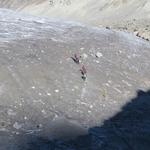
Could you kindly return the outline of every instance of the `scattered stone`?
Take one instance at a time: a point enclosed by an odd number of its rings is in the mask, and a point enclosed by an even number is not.
[[[46,115],[47,114],[45,110],[43,109],[41,112]]]
[[[107,26],[106,29],[110,30],[110,27]]]
[[[35,127],[40,128],[42,127],[42,124],[39,124]]]
[[[7,114],[11,116],[15,116],[16,115],[16,111],[15,113],[12,109],[9,109],[7,112]]]
[[[81,47],[80,50],[84,50],[84,47]]]
[[[97,58],[99,58],[103,56],[103,54],[99,52],[97,52],[96,55]]]
[[[35,86],[30,87],[33,89],[35,89]]]
[[[133,31],[135,32],[139,30],[135,29]]]
[[[139,32],[138,31],[134,31],[134,35],[138,36]]]
[[[137,31],[136,36],[140,37],[140,33],[138,32]]]
[[[91,110],[93,107],[93,105],[90,105]]]
[[[51,93],[48,92],[47,95],[50,96],[51,96]]]
[[[13,126],[14,128],[18,130],[18,129],[22,128],[22,124],[20,124],[17,122],[15,122]]]
[[[41,94],[43,93],[38,93],[39,96],[43,95]]]
[[[60,91],[57,89],[54,91],[57,93]]]
[[[25,120],[29,119],[25,116],[24,119]]]
[[[97,59],[95,62],[99,64],[100,63]]]
[[[41,53],[45,53],[45,51],[43,50],[41,50]]]
[[[21,134],[19,132],[15,132],[16,136],[17,135]]]
[[[82,54],[83,59],[87,59],[88,57],[89,56],[85,53]]]

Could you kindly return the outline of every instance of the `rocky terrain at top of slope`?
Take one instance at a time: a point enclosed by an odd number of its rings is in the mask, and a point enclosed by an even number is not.
[[[121,110],[121,107],[130,101],[131,97],[135,96],[137,89],[147,90],[150,86],[150,67],[149,63],[150,57],[150,43],[131,34],[118,31],[114,31],[104,28],[91,27],[70,21],[66,22],[53,19],[47,19],[25,15],[6,9],[1,9],[0,14],[0,97],[0,150],[9,150],[28,150],[28,145],[30,141],[36,139],[37,136],[45,139],[66,138],[72,138],[82,134],[86,134],[88,129],[95,126],[101,126],[105,120],[111,117]],[[83,65],[86,69],[87,75],[86,81],[83,77]],[[80,61],[76,63],[75,53]]]
[[[29,1],[25,0],[26,1],[14,0],[1,0],[0,3],[0,7],[3,8],[8,8],[13,9],[19,11],[23,11],[32,14],[40,16],[44,16],[62,19],[67,19],[75,21],[77,21],[85,23],[92,25],[107,27],[107,26],[116,29],[124,29],[129,32],[134,32],[137,36],[150,40],[150,1],[148,0],[103,0],[99,1],[95,0],[88,0],[90,1],[85,0],[79,1],[81,0],[43,0],[33,0]]]

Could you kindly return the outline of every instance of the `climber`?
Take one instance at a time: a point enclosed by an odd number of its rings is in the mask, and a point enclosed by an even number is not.
[[[71,57],[75,63],[79,64],[80,63],[80,59],[78,59],[82,56],[78,57],[77,54],[74,54],[74,57]]]
[[[87,71],[84,65],[83,65],[81,69],[80,70],[80,71],[82,75],[83,76],[81,76],[83,80],[86,80],[87,76]]]

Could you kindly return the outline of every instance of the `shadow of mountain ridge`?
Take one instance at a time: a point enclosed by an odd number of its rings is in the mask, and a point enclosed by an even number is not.
[[[31,142],[30,140],[30,148],[27,150],[82,150],[149,150],[150,148],[150,90],[146,92],[140,90],[138,91],[137,92],[137,96],[128,103],[122,108],[122,111],[117,114],[113,117],[108,120],[106,120],[102,126],[98,127],[93,127],[89,129],[88,135],[82,136],[79,137],[74,140],[66,141],[60,140],[56,140],[50,141],[42,138],[38,138]]]

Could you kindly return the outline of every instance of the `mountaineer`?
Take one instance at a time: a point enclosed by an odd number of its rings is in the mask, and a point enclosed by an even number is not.
[[[83,76],[81,76],[83,80],[86,80],[87,76],[87,71],[84,65],[82,65],[82,69],[81,67],[80,71],[82,75]]]
[[[79,64],[80,63],[80,59],[79,59],[81,56],[78,57],[77,54],[74,54],[74,57],[71,57],[75,63]]]

